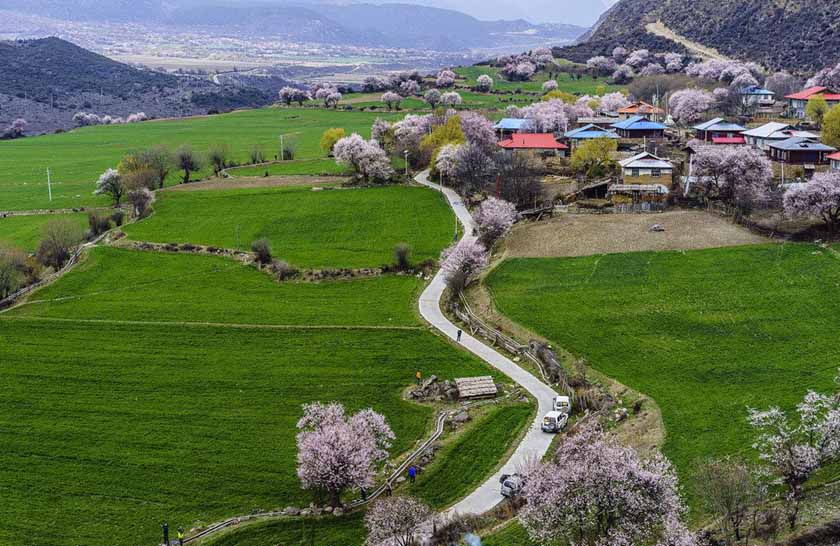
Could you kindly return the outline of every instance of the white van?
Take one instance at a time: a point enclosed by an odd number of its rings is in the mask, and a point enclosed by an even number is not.
[[[553,398],[553,402],[552,406],[554,411],[558,411],[567,415],[571,415],[572,411],[572,407],[570,397],[566,396],[558,396]]]
[[[559,411],[550,411],[544,417],[541,426],[542,432],[553,433],[558,433],[564,429],[568,421],[568,415]]]

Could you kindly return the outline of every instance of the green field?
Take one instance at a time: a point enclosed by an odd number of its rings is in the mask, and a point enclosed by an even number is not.
[[[106,204],[108,200],[93,196],[95,180],[105,169],[115,167],[126,153],[155,145],[164,145],[173,149],[183,144],[190,144],[197,152],[206,151],[211,145],[224,144],[229,147],[232,160],[242,163],[247,161],[251,148],[260,145],[268,158],[279,152],[279,135],[285,135],[287,142],[295,141],[298,159],[315,159],[324,157],[319,145],[322,133],[329,127],[342,127],[349,133],[356,132],[369,137],[371,124],[378,117],[389,117],[388,114],[306,108],[267,108],[212,116],[121,125],[86,127],[66,133],[34,137],[0,142],[0,210],[21,210],[47,208],[69,208],[93,204]],[[52,168],[53,202],[48,201],[46,167]],[[176,184],[179,173],[173,172],[167,182]]]
[[[748,407],[764,408],[774,405],[792,409],[808,389],[831,391],[837,367],[836,333],[840,327],[840,302],[833,295],[840,284],[840,262],[835,254],[815,246],[790,244],[739,247],[698,251],[620,254],[568,259],[516,259],[505,262],[487,278],[500,312],[587,359],[592,366],[632,388],[652,396],[661,408],[667,432],[664,453],[673,460],[683,478],[689,477],[691,464],[701,457],[750,452],[751,433],[746,421]]]
[[[542,84],[549,79],[547,72],[539,72],[528,82],[513,82],[505,80],[499,73],[499,68],[487,66],[458,67],[455,72],[466,79],[466,85],[474,86],[478,77],[482,75],[489,75],[494,81],[494,90],[514,93],[517,89],[527,92],[533,92],[542,93]],[[579,79],[574,79],[571,74],[561,73],[554,78],[558,83],[560,91],[581,95],[594,95],[599,86],[604,86],[608,92],[624,89],[623,87],[610,84],[606,79],[589,76],[583,76]]]
[[[5,245],[16,247],[28,252],[34,252],[38,246],[44,226],[51,220],[69,218],[83,228],[87,228],[87,214],[72,213],[58,215],[52,214],[0,217],[0,246]]]
[[[324,518],[316,520],[306,519],[285,519],[248,524],[234,529],[218,537],[214,537],[200,543],[203,546],[313,546],[362,546],[365,541],[364,525],[361,516],[357,514],[336,520],[332,518]]]
[[[387,186],[382,188],[314,191],[305,187],[177,192],[164,192],[155,204],[155,214],[146,220],[125,227],[125,231],[132,239],[156,242],[187,242],[233,248],[249,249],[252,241],[265,236],[271,241],[274,255],[299,267],[375,267],[393,262],[393,250],[396,243],[407,242],[413,248],[413,260],[437,259],[439,251],[451,241],[454,234],[455,220],[451,211],[440,195],[425,188],[401,186]]]
[[[487,536],[482,536],[482,546],[536,546],[529,538],[527,532],[524,528],[517,520],[508,524],[499,530]]]
[[[410,486],[408,493],[436,507],[447,506],[460,499],[480,484],[492,473],[492,469],[485,466],[486,462],[502,462],[507,451],[520,435],[533,417],[533,407],[529,404],[517,404],[492,408],[486,415],[478,419],[469,430],[459,435],[452,441],[444,446],[435,456],[434,462],[422,473],[418,476],[416,484]]]
[[[334,159],[326,158],[320,158],[318,159],[309,159],[279,162],[261,166],[251,166],[229,169],[228,172],[231,176],[238,177],[263,177],[267,172],[269,176],[302,175],[348,175],[353,173],[350,168],[337,164]]]
[[[397,435],[394,453],[406,450],[426,432],[433,410],[401,400],[401,394],[417,370],[447,378],[489,373],[482,364],[421,327],[414,317],[417,283],[412,277],[312,285],[276,284],[254,271],[217,258],[145,253],[114,249],[97,249],[85,264],[35,296],[32,300],[70,299],[26,306],[0,316],[0,330],[15,343],[0,344],[0,359],[4,366],[4,388],[0,403],[0,476],[4,500],[0,543],[120,545],[153,543],[161,520],[186,527],[249,511],[309,503],[310,494],[299,489],[294,470],[294,425],[303,402],[339,400],[354,410],[371,406],[387,415]]]

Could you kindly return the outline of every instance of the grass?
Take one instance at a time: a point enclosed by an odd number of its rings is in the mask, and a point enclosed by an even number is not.
[[[494,81],[494,90],[513,93],[518,89],[527,92],[542,93],[542,84],[549,79],[547,72],[539,72],[528,82],[513,82],[505,80],[499,73],[499,68],[487,66],[470,66],[455,69],[456,73],[465,78],[467,86],[474,86],[478,77],[482,75],[489,75]],[[589,94],[594,95],[599,86],[603,86],[610,92],[625,89],[621,86],[611,85],[606,79],[589,76],[583,76],[579,79],[575,79],[569,73],[556,74],[554,78],[558,83],[560,91],[581,95]]]
[[[155,254],[104,248],[95,250],[87,262],[32,298],[37,300],[81,296],[68,301],[30,305],[0,316],[0,330],[15,343],[0,344],[5,389],[0,397],[0,477],[5,505],[0,543],[120,545],[151,543],[159,534],[159,521],[186,528],[254,510],[309,504],[310,494],[300,490],[294,471],[294,426],[304,402],[339,400],[353,410],[370,406],[386,415],[397,434],[394,454],[408,450],[430,425],[432,409],[403,401],[401,394],[418,370],[444,378],[488,374],[486,366],[424,329],[363,329],[389,317],[395,325],[420,325],[414,313],[417,284],[411,277],[308,285],[276,285],[259,273],[218,258]],[[284,328],[248,327],[241,324],[292,324]],[[199,324],[196,320],[223,321],[236,324]],[[188,318],[193,324],[174,324]]]
[[[164,193],[155,204],[155,214],[148,219],[124,228],[132,239],[159,242],[188,242],[223,247],[249,249],[252,241],[266,236],[271,242],[274,255],[300,267],[374,267],[393,262],[393,249],[397,243],[406,242],[412,246],[414,262],[437,258],[439,251],[451,241],[454,233],[454,216],[440,195],[424,188],[400,186],[366,189],[312,191],[306,187],[223,190]]]
[[[263,177],[267,171],[269,176],[299,175],[347,175],[352,174],[352,170],[347,167],[339,165],[332,159],[328,158],[321,158],[317,159],[311,159],[297,160],[273,163],[261,166],[248,166],[227,170],[230,175],[236,177]]]
[[[517,521],[513,521],[488,536],[482,537],[482,542],[483,546],[537,546],[529,538],[527,532],[521,524]]]
[[[362,546],[365,541],[365,532],[362,517],[358,514],[337,519],[331,518],[313,519],[284,519],[243,525],[221,535],[201,542],[201,546],[312,546]]]
[[[506,406],[494,407],[467,430],[445,445],[436,455],[434,461],[425,471],[418,475],[417,482],[410,486],[409,493],[433,506],[440,508],[447,506],[461,498],[491,475],[498,464],[503,461],[505,454],[531,420],[534,408],[529,404],[515,404]]]
[[[87,228],[87,215],[79,213],[56,215],[52,214],[0,217],[0,246],[4,245],[16,247],[28,252],[35,252],[41,239],[44,226],[51,220],[69,218],[83,228]]]
[[[837,367],[836,332],[840,326],[840,302],[826,295],[840,285],[840,260],[827,251],[810,245],[761,245],[697,251],[619,254],[567,259],[516,259],[505,262],[487,278],[500,312],[586,359],[599,370],[634,389],[652,396],[661,408],[667,432],[664,450],[684,479],[690,478],[690,468],[699,458],[739,453],[750,456],[751,431],[746,421],[747,407],[764,408],[775,405],[791,410],[808,389],[832,391]]]
[[[163,145],[173,149],[183,144],[189,144],[198,152],[206,151],[211,145],[224,144],[229,147],[232,160],[242,163],[247,161],[251,149],[258,144],[269,158],[279,152],[279,135],[285,135],[287,142],[295,141],[298,159],[318,159],[323,157],[319,144],[322,133],[330,127],[343,127],[348,133],[357,132],[367,137],[375,117],[390,117],[386,114],[309,108],[267,108],[220,115],[112,126],[101,126],[81,128],[67,133],[42,136],[0,142],[0,201],[4,210],[20,210],[46,208],[67,208],[95,204],[104,204],[108,200],[93,195],[94,184],[98,176],[108,168],[116,167],[122,157],[128,152],[156,145]],[[51,167],[53,202],[48,201],[46,167]],[[172,171],[167,183],[177,183],[180,173]],[[205,169],[200,175],[207,175],[210,169]]]

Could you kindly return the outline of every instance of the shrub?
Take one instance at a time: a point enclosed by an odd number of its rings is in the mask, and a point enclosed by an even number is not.
[[[107,231],[111,228],[111,220],[110,216],[101,214],[91,210],[88,214],[88,220],[89,232],[92,237],[96,237]]]
[[[69,260],[73,250],[82,240],[82,231],[76,223],[65,218],[51,220],[44,227],[43,236],[36,253],[37,260],[45,266],[58,270]]]
[[[250,156],[250,162],[253,164],[263,163],[265,160],[264,154],[260,146],[256,145],[251,149]]]
[[[299,270],[295,267],[287,262],[282,260],[277,260],[272,263],[271,270],[273,272],[277,279],[282,281],[294,278],[299,275]]]
[[[411,247],[406,243],[400,243],[395,246],[394,252],[396,265],[399,270],[404,271],[408,270],[410,267]]]
[[[261,238],[254,241],[250,247],[256,256],[256,259],[260,264],[265,265],[271,263],[272,259],[270,244],[267,238]]]
[[[119,227],[123,225],[125,215],[124,211],[120,210],[116,210],[112,213],[110,218],[114,226]]]

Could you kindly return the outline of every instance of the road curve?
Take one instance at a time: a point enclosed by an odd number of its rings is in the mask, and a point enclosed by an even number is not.
[[[536,377],[509,359],[464,331],[460,345],[512,379],[530,393],[538,402],[538,413],[523,439],[509,459],[497,472],[466,497],[450,508],[445,514],[483,514],[501,502],[499,478],[503,474],[516,472],[533,459],[540,459],[549,449],[553,436],[542,432],[540,426],[543,415],[551,410],[552,398],[558,395],[555,391]],[[452,340],[456,341],[458,328],[441,311],[441,302],[445,288],[444,272],[439,271],[421,295],[419,302],[419,310],[424,319]],[[418,174],[415,179],[418,183],[443,193],[464,228],[464,235],[459,244],[476,240],[473,234],[475,225],[473,219],[459,195],[449,188],[443,188],[429,181],[427,170]]]

